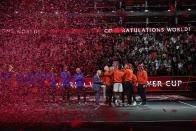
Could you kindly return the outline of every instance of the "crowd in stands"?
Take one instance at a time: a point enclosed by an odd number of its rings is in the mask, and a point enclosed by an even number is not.
[[[122,37],[120,34],[118,38],[116,39],[118,39],[114,44],[114,50],[115,54],[114,55],[119,61],[124,62],[129,62],[136,66],[140,63],[143,63],[146,67],[150,75],[153,76],[158,75],[156,76],[171,75],[179,75],[177,76],[186,75],[195,75],[195,71],[196,63],[195,58],[196,41],[196,37],[194,33],[176,33],[172,34],[168,33],[151,33],[145,34],[139,33],[134,36],[132,35],[127,35],[126,37]]]
[[[72,74],[75,72],[76,67],[80,67],[86,75],[92,75],[97,68],[102,68],[106,65],[111,65],[115,61],[119,61],[123,63],[127,62],[132,63],[135,67],[140,63],[144,64],[150,76],[163,75],[196,75],[196,65],[195,57],[196,41],[196,37],[195,33],[148,33],[126,34],[87,33],[77,33],[73,34],[66,33],[67,28],[78,28],[82,29],[91,28],[88,23],[92,23],[93,19],[88,19],[79,17],[72,19],[66,19],[66,13],[84,13],[87,8],[82,8],[87,5],[92,7],[94,7],[84,0],[76,2],[76,0],[68,0],[68,3],[64,1],[61,2],[57,0],[51,1],[41,1],[25,0],[27,1],[14,3],[10,2],[1,2],[0,7],[3,9],[0,20],[0,53],[1,51],[0,60],[0,70],[5,71],[9,65],[13,65],[15,72],[28,71],[49,71],[53,67],[59,72],[64,65],[67,65]],[[40,33],[15,33],[11,32],[3,34],[2,29],[6,29],[19,30],[23,29],[34,30],[39,29]],[[58,29],[64,30],[66,32],[60,34],[54,32]],[[93,27],[97,26],[95,21]],[[47,32],[53,30],[52,33]],[[10,5],[5,5],[9,3]]]
[[[92,75],[97,68],[102,68],[106,65],[111,65],[115,61],[119,61],[120,63],[124,63],[128,62],[133,64],[136,67],[138,64],[143,63],[151,76],[162,75],[195,75],[195,61],[196,37],[194,33],[181,33],[177,34],[159,33],[139,33],[137,34],[89,34],[77,35],[79,34],[66,35],[66,37],[61,37],[57,35],[52,36],[46,35],[35,35],[37,36],[29,35],[1,35],[1,49],[0,47],[1,55],[1,69],[6,69],[6,65],[12,65],[16,71],[41,71],[49,71],[51,67],[54,67],[60,71],[60,67],[64,67],[62,66],[67,64],[73,74],[76,67],[81,67],[86,74],[87,75]]]

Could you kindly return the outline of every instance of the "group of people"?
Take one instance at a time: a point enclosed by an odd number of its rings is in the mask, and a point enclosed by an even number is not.
[[[43,72],[41,71],[37,72],[33,71],[29,72],[15,72],[13,67],[10,64],[8,71],[0,72],[0,91],[2,96],[3,94],[2,100],[8,98],[4,98],[12,93],[17,94],[17,92],[22,92],[22,96],[26,96],[33,92],[34,92],[33,89],[37,88],[37,94],[40,94],[41,99],[39,100],[44,101],[47,96],[52,96],[52,100],[56,102],[57,91],[58,93],[57,89],[61,88],[62,97],[64,101],[69,102],[70,100],[71,91],[72,87],[76,88],[77,98],[78,96],[78,102],[80,102],[80,96],[84,94],[84,102],[86,102],[86,96],[84,90],[84,80],[85,78],[84,73],[82,73],[80,68],[76,68],[76,71],[74,75],[74,80],[75,84],[71,83],[72,76],[67,66],[64,66],[64,69],[59,73],[53,68],[48,72]]]
[[[71,81],[72,77],[70,71],[68,70],[68,66],[64,66],[62,71],[58,74],[53,67],[49,72],[27,72],[23,73],[15,72],[11,64],[7,72],[1,72],[1,91],[6,95],[9,88],[19,87],[18,89],[23,91],[23,95],[28,95],[28,93],[33,87],[37,87],[43,101],[45,100],[45,96],[49,93],[52,97],[53,101],[56,101],[57,92],[57,88],[61,88],[62,95],[62,99],[68,103],[71,103],[70,98],[73,93],[73,86],[76,90],[75,89],[78,99],[79,104],[81,101],[80,97],[83,96],[83,102],[86,103],[86,88],[84,80],[86,76],[82,72],[80,68],[76,68],[76,71],[73,77],[74,79],[74,83]],[[102,87],[105,87],[106,91],[106,99],[105,103],[111,106],[113,102],[116,106],[120,104],[124,105],[125,101],[125,95],[128,101],[128,105],[136,105],[136,101],[134,87],[138,86],[138,91],[142,101],[140,104],[146,104],[146,96],[144,87],[147,83],[148,76],[142,64],[138,65],[138,71],[136,76],[133,72],[133,66],[130,64],[125,64],[124,66],[114,65],[110,67],[106,66],[104,68],[104,73],[99,69],[92,79],[92,88],[95,92],[95,100],[97,105],[99,105],[100,96],[102,91]],[[121,103],[120,98],[122,101]]]
[[[128,105],[137,105],[136,100],[134,87],[138,86],[138,92],[141,98],[141,103],[139,103],[139,105],[143,104],[142,105],[146,104],[146,97],[145,86],[146,88],[148,78],[147,71],[144,69],[143,64],[139,64],[138,67],[137,75],[134,74],[133,68],[132,64],[125,64],[124,66],[116,65],[111,67],[105,66],[104,68],[104,72],[102,76],[105,78],[105,81],[103,82],[100,77],[102,73],[101,74],[101,70],[98,70],[96,74],[93,78],[93,89],[95,90],[96,94],[96,104],[99,105],[100,93],[102,87],[106,86],[106,103],[110,105],[111,107],[112,103],[116,106],[122,105],[123,107],[125,104],[125,96],[127,97]]]
[[[57,93],[57,87],[62,87],[62,96],[63,100],[67,101],[67,103],[70,103],[70,98],[72,91],[71,89],[74,87],[76,88],[76,92],[78,99],[79,104],[81,100],[80,97],[82,95],[83,95],[84,101],[85,104],[86,102],[86,98],[85,87],[84,80],[85,78],[84,73],[82,73],[80,68],[76,68],[76,71],[74,75],[74,79],[75,85],[70,85],[72,77],[70,71],[69,71],[67,66],[64,66],[64,69],[61,73],[60,71],[60,75],[52,71],[51,73],[50,71],[50,77],[46,78],[44,82],[45,84],[45,86],[47,86],[51,87],[52,91],[53,100],[55,101],[56,91]]]

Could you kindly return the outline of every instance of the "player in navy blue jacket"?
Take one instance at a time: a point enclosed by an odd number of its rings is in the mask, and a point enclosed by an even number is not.
[[[62,85],[63,89],[62,90],[62,96],[64,101],[66,96],[67,96],[67,100],[69,103],[70,99],[70,94],[71,90],[70,85],[71,78],[71,74],[68,70],[68,67],[66,66],[64,66],[64,69],[60,74],[62,81]]]
[[[45,83],[46,82],[48,82],[44,84],[48,86],[51,88],[47,88],[48,95],[49,93],[52,97],[53,101],[55,101],[57,86],[57,77],[58,77],[54,70],[54,68],[51,68],[50,72],[47,72],[46,77]]]
[[[83,94],[84,98],[84,104],[86,101],[86,95],[84,87],[84,75],[81,71],[79,67],[78,69],[77,67],[76,72],[74,76],[74,79],[76,83],[76,87],[78,96],[78,102],[80,102],[80,95]]]

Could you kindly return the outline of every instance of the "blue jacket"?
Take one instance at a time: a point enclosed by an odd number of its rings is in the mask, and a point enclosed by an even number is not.
[[[45,79],[46,81],[46,74],[43,72],[36,72],[35,75],[35,79],[36,83],[40,85],[41,86],[45,85],[44,84]]]
[[[50,81],[49,83],[50,87],[51,87],[55,88],[57,83],[57,82],[54,76],[53,76]]]
[[[1,72],[1,79],[7,81],[5,80],[9,80],[11,77],[11,73],[9,72]]]
[[[50,87],[56,87],[57,81],[53,72],[48,72],[46,75],[46,79],[50,81],[49,82]]]
[[[98,91],[100,90],[101,86],[102,84],[103,86],[103,83],[99,76],[96,74],[95,76],[94,74],[93,81],[93,90]]]
[[[26,84],[29,85],[29,86],[34,84],[35,82],[34,74],[31,72],[24,72],[23,75],[25,75],[23,79]]]
[[[63,87],[70,87],[70,85],[71,75],[69,71],[64,71],[60,73],[60,75],[63,80],[62,83],[63,81]]]
[[[76,87],[79,88],[84,87],[84,77],[83,73],[77,74],[79,73],[75,73],[74,78],[74,79],[76,83]]]

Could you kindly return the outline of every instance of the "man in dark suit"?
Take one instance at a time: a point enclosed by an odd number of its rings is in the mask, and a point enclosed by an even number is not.
[[[96,93],[95,97],[96,101],[96,105],[99,105],[100,94],[101,88],[104,84],[103,83],[100,77],[102,72],[100,71],[102,70],[98,70],[96,74],[94,75],[93,80],[93,89]]]

